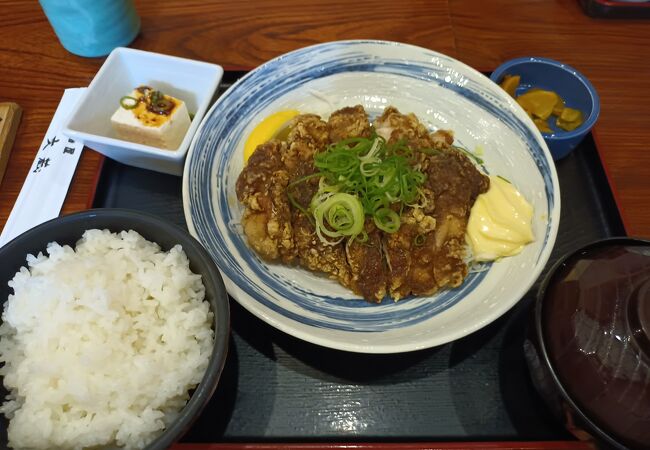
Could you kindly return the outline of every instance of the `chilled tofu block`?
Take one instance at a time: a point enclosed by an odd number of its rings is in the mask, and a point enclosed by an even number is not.
[[[111,124],[120,139],[164,149],[174,150],[179,147],[190,125],[191,120],[185,103],[181,100],[162,93],[147,86],[140,86],[131,93],[120,100],[120,106],[111,117]]]

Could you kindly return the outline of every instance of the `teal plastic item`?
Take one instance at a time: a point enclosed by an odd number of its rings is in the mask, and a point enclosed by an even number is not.
[[[98,57],[108,55],[114,48],[126,46],[132,42],[140,31],[140,20],[132,0],[38,0],[47,18],[64,48],[74,54],[85,57]]]

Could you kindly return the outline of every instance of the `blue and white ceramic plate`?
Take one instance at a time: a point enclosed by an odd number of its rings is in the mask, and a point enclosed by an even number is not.
[[[390,353],[416,350],[446,343],[471,333],[490,323],[512,307],[529,289],[543,269],[552,249],[558,228],[560,205],[559,186],[551,156],[541,135],[526,114],[509,96],[482,74],[448,56],[418,47],[384,41],[342,41],[308,47],[278,57],[252,71],[224,93],[207,114],[193,140],[184,170],[183,193],[185,215],[190,231],[209,251],[220,268],[229,293],[249,311],[275,327],[301,339],[332,348],[365,353]],[[527,246],[521,254],[493,264],[484,272],[471,274],[461,287],[431,296],[405,299],[396,303],[388,299],[378,305],[367,303],[333,281],[299,268],[262,262],[247,245],[239,223],[243,210],[236,197],[235,184],[243,166],[243,147],[248,134],[261,120],[277,110],[292,109],[328,116],[335,109],[360,103],[374,116],[391,104],[404,113],[413,112],[432,130],[444,128],[453,130],[458,143],[471,150],[481,148],[485,170],[510,179],[533,205],[535,242]]]

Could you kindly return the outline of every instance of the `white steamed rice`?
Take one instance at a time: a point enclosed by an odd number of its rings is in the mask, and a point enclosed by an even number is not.
[[[27,256],[28,268],[23,267],[8,284],[14,291],[5,304],[0,331],[0,361],[5,364],[0,373],[10,394],[0,410],[11,420],[7,431],[12,448],[80,448],[98,445],[117,445],[129,448],[142,448],[155,438],[174,418],[189,399],[188,391],[199,383],[207,367],[213,344],[212,316],[200,276],[190,271],[187,257],[179,245],[166,252],[133,231],[116,234],[105,230],[88,230],[75,248],[50,243],[47,248],[48,255]]]

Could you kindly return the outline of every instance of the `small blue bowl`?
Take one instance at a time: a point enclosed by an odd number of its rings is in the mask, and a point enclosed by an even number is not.
[[[599,116],[600,108],[599,96],[593,86],[586,77],[572,67],[551,59],[538,57],[523,57],[507,61],[497,68],[490,77],[496,84],[500,83],[505,75],[518,75],[522,78],[515,95],[521,94],[533,87],[554,91],[564,99],[567,106],[582,111],[585,119],[584,123],[573,131],[562,130],[556,127],[553,120],[549,120],[549,124],[554,131],[553,133],[542,133],[553,157],[556,161],[568,155],[582,140],[591,129]]]

